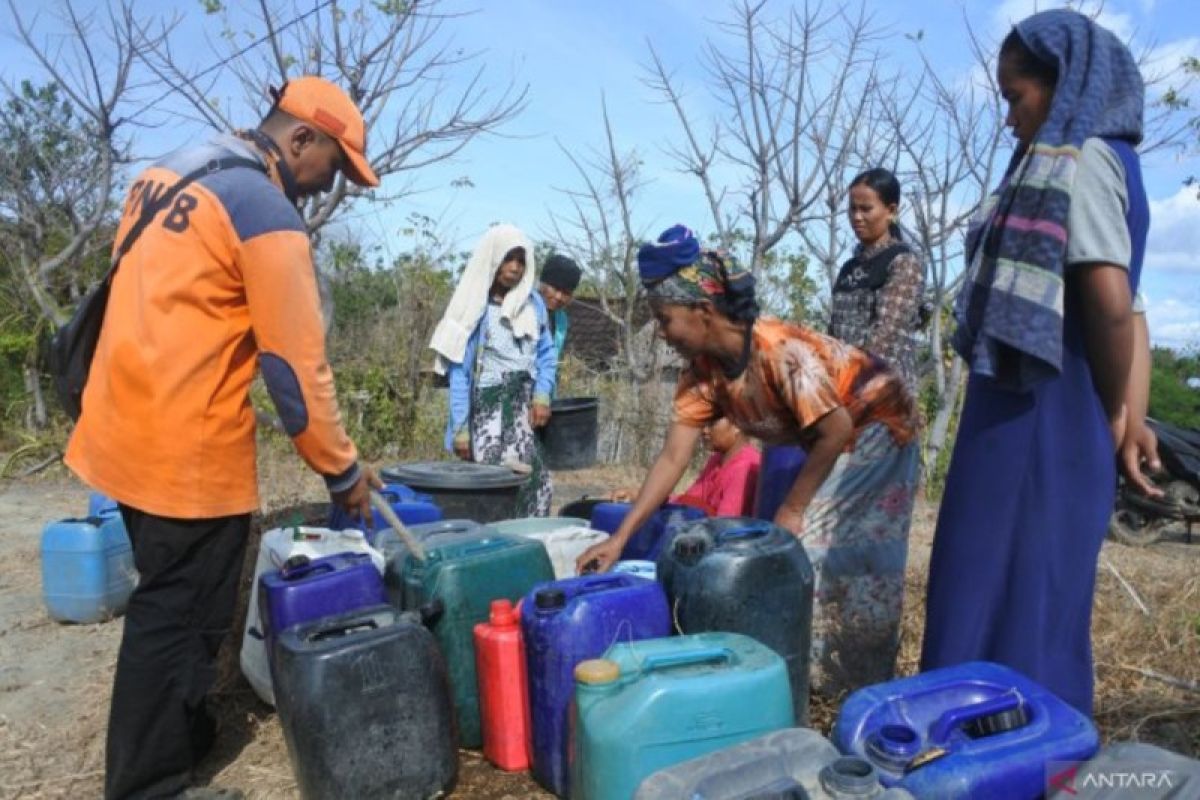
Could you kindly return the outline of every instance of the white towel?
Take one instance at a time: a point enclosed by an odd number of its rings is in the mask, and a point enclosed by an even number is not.
[[[501,305],[501,316],[508,321],[518,339],[536,337],[538,333],[536,312],[530,298],[534,282],[535,268],[533,247],[525,235],[516,227],[508,224],[499,224],[490,228],[479,241],[449,302],[443,317],[435,329],[429,345],[438,355],[434,367],[437,374],[445,374],[447,363],[462,363],[467,342],[486,309],[490,288],[504,256],[515,247],[523,247],[525,254],[525,271],[519,283],[505,295]]]

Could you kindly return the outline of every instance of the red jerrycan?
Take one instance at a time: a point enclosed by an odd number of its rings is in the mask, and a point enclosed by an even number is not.
[[[529,708],[524,649],[517,612],[508,598],[491,601],[489,621],[477,624],[473,629],[476,655],[484,756],[503,771],[520,771],[530,768],[529,733]]]

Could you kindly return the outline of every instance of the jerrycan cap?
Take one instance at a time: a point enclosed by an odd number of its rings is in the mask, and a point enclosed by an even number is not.
[[[566,596],[562,589],[556,588],[548,588],[537,591],[534,596],[535,607],[539,610],[551,610],[563,608],[566,604]]]
[[[821,786],[834,798],[864,798],[871,797],[878,793],[880,785],[874,767],[866,759],[850,756],[843,756],[824,766],[818,775]]]
[[[617,663],[607,659],[589,659],[579,663],[574,670],[574,677],[577,682],[590,685],[600,685],[614,682],[620,678],[620,669]]]
[[[709,539],[701,534],[683,533],[675,537],[672,547],[674,556],[680,561],[686,564],[693,564],[704,556],[709,548]]]
[[[514,610],[512,602],[508,599],[497,599],[491,601],[489,623],[493,626],[513,626],[517,624],[517,615]]]

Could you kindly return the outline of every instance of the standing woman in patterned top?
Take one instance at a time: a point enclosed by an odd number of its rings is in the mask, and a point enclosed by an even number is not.
[[[639,271],[663,338],[689,362],[676,387],[673,420],[660,454],[650,470],[627,517],[611,538],[582,554],[576,566],[606,570],[617,560],[628,538],[665,501],[690,462],[705,425],[725,416],[744,432],[769,444],[801,445],[808,457],[773,521],[800,538],[814,568],[816,581],[813,614],[813,686],[827,695],[890,678],[897,650],[908,536],[918,463],[913,401],[902,380],[882,359],[831,337],[775,319],[759,318],[753,279],[725,255],[701,251],[697,237],[680,224],[638,250]]]
[[[552,482],[533,429],[549,422],[551,398],[555,389],[557,361],[546,305],[534,286],[533,247],[525,235],[513,225],[492,226],[477,244],[429,345],[437,354],[434,370],[447,376],[449,384],[449,417],[445,437],[446,448],[464,460],[500,465],[523,464],[531,473],[518,491],[516,516],[548,516],[552,497]]]
[[[832,291],[829,335],[882,357],[902,376],[911,391],[916,388],[916,332],[920,326],[920,306],[925,286],[925,270],[918,250],[905,241],[896,221],[901,192],[899,183],[891,172],[881,167],[862,172],[851,182],[848,194],[848,218],[859,243],[852,258],[842,266]]]
[[[1150,366],[1145,321],[1134,305],[1149,224],[1149,210],[1135,147],[1142,140],[1144,85],[1133,55],[1115,35],[1076,11],[1054,10],[1036,14],[1018,23],[1001,45],[996,75],[1018,146],[1000,185],[982,206],[967,239],[967,272],[956,305],[955,350],[970,364],[971,372],[932,547],[922,670],[982,659],[1003,663],[1031,677],[1085,713],[1092,712],[1093,690],[1090,626],[1097,561],[1115,499],[1118,458],[1130,482],[1145,488],[1138,462],[1155,460],[1153,438],[1143,424]]]

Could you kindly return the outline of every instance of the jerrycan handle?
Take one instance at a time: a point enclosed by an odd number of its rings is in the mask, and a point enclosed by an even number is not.
[[[472,555],[493,550],[502,549],[508,546],[507,540],[496,538],[489,538],[483,540],[467,543],[460,552],[463,555]]]
[[[757,539],[768,535],[770,528],[769,524],[764,523],[759,524],[751,524],[741,525],[724,530],[718,533],[716,538],[719,543],[724,543],[733,541]]]
[[[280,569],[280,575],[283,581],[296,581],[314,575],[334,572],[334,565],[327,563],[318,563],[309,559],[305,555],[290,557]]]
[[[597,592],[607,591],[614,588],[623,588],[627,585],[628,581],[622,574],[606,573],[607,574],[594,575],[588,583],[580,587],[580,594],[587,594]]]
[[[719,647],[709,647],[692,651],[666,655],[650,655],[641,664],[641,671],[648,672],[666,670],[680,667],[711,663],[730,663],[733,659],[733,652],[727,648]]]
[[[943,713],[930,728],[929,737],[931,742],[940,745],[945,744],[954,731],[974,723],[985,721],[984,718],[991,718],[1003,715],[1007,717],[1014,712],[1019,712],[1023,705],[1023,699],[1019,693],[1014,690],[990,699],[969,705],[950,709]],[[1017,724],[1010,727],[1018,727],[1024,724],[1024,719]],[[1001,732],[999,729],[991,732]]]
[[[373,618],[346,623],[334,623],[312,631],[304,638],[309,642],[317,642],[378,629],[379,625]]]

